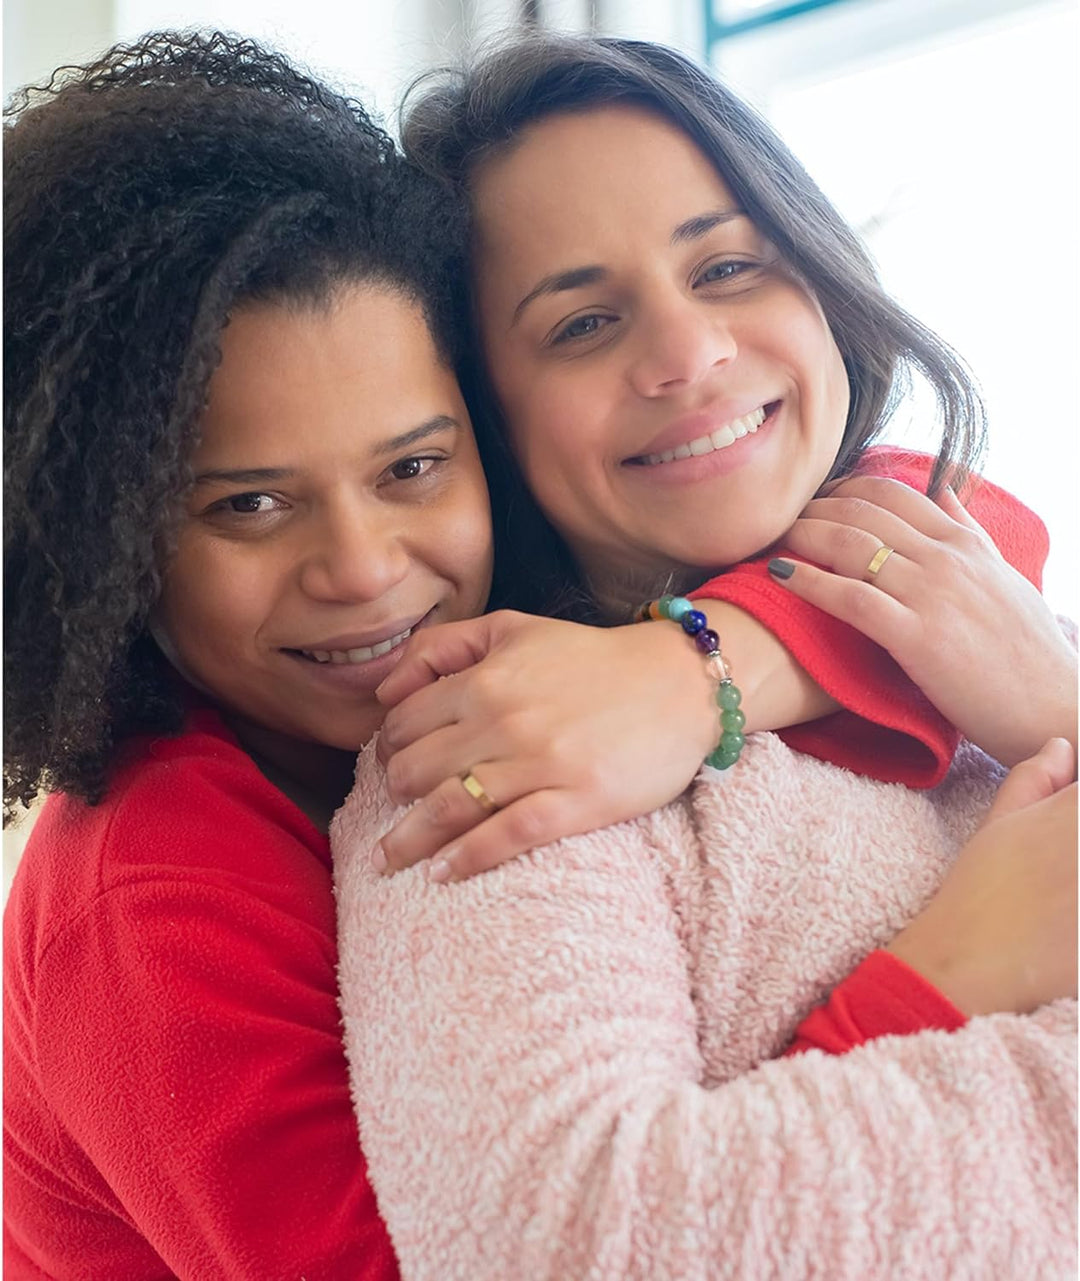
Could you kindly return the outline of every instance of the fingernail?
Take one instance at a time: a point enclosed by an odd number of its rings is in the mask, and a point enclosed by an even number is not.
[[[428,880],[433,883],[446,883],[450,878],[452,871],[451,865],[445,858],[439,857],[432,861],[429,868],[428,875]]]
[[[386,857],[381,846],[377,844],[372,852],[370,861],[372,867],[378,874],[384,874],[388,866]]]
[[[787,559],[775,558],[769,561],[767,567],[770,574],[776,578],[785,580],[790,578],[795,571],[796,565]]]

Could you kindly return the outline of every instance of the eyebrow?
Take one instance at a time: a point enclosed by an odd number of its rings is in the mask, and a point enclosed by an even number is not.
[[[554,273],[541,279],[516,306],[511,321],[511,327],[516,324],[525,308],[538,297],[568,291],[602,281],[609,275],[608,270],[601,265],[589,265]],[[688,219],[676,226],[670,237],[670,242],[673,246],[700,239],[717,226],[747,216],[740,208],[714,210]]]
[[[603,280],[609,274],[606,269],[598,265],[575,268],[552,274],[542,279],[516,306],[511,323],[511,327],[516,323],[526,306],[538,297],[571,290]]]
[[[742,209],[717,209],[691,218],[679,224],[671,234],[670,241],[672,246],[700,239],[715,227],[746,216]]]
[[[379,443],[371,451],[374,456],[379,457],[398,452],[432,436],[450,430],[460,430],[461,424],[449,415],[439,414],[407,431]],[[259,485],[287,479],[295,475],[295,470],[287,468],[212,469],[198,474],[195,478],[195,484],[219,482],[228,484]]]

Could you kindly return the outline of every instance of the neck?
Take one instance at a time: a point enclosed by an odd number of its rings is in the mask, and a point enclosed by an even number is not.
[[[226,714],[225,718],[241,744],[267,779],[297,805],[323,834],[327,831],[331,817],[344,800],[352,785],[357,753],[321,744],[302,741],[251,722],[240,716]]]

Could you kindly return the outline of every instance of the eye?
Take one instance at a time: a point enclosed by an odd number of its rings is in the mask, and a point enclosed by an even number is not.
[[[394,463],[387,470],[390,477],[395,480],[402,481],[417,479],[425,475],[434,466],[443,459],[430,456],[409,456]]]
[[[274,510],[278,501],[270,495],[258,492],[249,492],[230,496],[217,505],[219,509],[238,514],[260,514]]]
[[[592,313],[576,316],[560,328],[556,330],[551,340],[552,345],[594,336],[614,321],[613,317]]]
[[[756,264],[742,260],[735,260],[727,259],[707,264],[699,274],[694,285],[722,283],[732,280],[753,268]]]

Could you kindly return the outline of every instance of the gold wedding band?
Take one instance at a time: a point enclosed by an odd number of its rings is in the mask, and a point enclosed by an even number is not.
[[[871,560],[865,572],[868,577],[872,579],[876,579],[877,574],[888,559],[895,552],[893,548],[883,544],[879,548]]]
[[[499,807],[473,773],[470,771],[461,776],[461,781],[467,793],[477,801],[486,812],[495,812]]]

